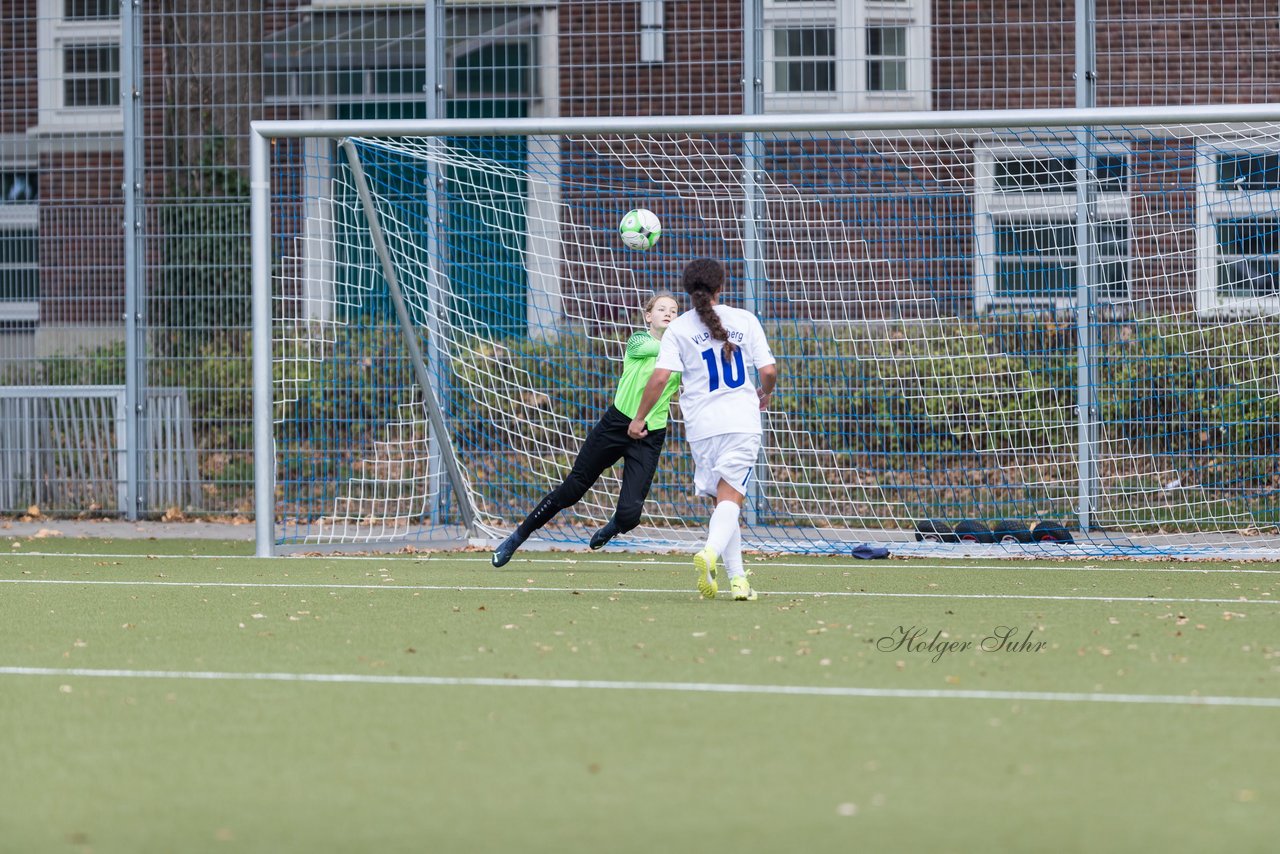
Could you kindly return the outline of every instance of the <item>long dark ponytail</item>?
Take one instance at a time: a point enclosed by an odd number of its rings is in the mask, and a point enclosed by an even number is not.
[[[728,334],[713,307],[713,297],[719,293],[724,286],[725,274],[723,265],[714,259],[702,258],[691,261],[685,268],[682,277],[682,286],[689,295],[694,308],[699,318],[711,333],[713,339],[723,342],[722,357],[725,362],[729,362],[738,346],[728,340]]]

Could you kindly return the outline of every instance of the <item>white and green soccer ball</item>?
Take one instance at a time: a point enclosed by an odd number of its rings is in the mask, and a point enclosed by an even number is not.
[[[619,227],[622,242],[629,248],[637,250],[643,250],[651,248],[658,240],[661,234],[661,224],[659,219],[653,212],[646,209],[633,209],[622,218]]]

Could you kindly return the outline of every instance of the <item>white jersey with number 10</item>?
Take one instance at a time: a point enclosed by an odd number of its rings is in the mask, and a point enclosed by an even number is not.
[[[693,440],[729,433],[762,433],[761,419],[753,374],[756,369],[776,363],[757,316],[745,310],[717,304],[714,308],[732,343],[738,346],[728,363],[722,357],[723,342],[712,339],[710,332],[693,310],[687,311],[671,323],[662,339],[655,368],[683,372],[679,404],[684,420],[687,439]]]

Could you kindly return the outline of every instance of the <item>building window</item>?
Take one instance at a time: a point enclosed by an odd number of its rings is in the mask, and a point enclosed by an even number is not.
[[[14,206],[37,202],[38,196],[38,176],[36,172],[25,169],[19,169],[11,171],[0,171],[0,203],[9,206]]]
[[[1249,313],[1269,313],[1280,310],[1280,153],[1242,144],[1240,149],[1223,149],[1223,145],[1203,146],[1199,156],[1198,248],[1204,259],[1197,282],[1197,310],[1208,312],[1224,310]]]
[[[1215,227],[1217,290],[1220,298],[1237,299],[1275,298],[1280,295],[1280,220],[1273,216],[1219,220]]]
[[[1046,217],[1025,219],[1012,215],[992,218],[994,282],[992,289],[994,299],[1007,303],[1057,301],[1074,302],[1077,285],[1077,236],[1074,218]],[[1112,301],[1128,297],[1129,229],[1127,219],[1098,222],[1094,227],[1099,293],[1101,299]]]
[[[0,327],[0,331],[31,331],[27,328],[38,318],[39,305],[38,208],[39,182],[34,167],[9,165],[0,167]]]
[[[907,28],[902,26],[868,26],[866,30],[867,88],[868,92],[907,92]]]
[[[39,37],[40,119],[36,132],[101,131],[112,132],[123,127],[121,83],[121,25],[119,3],[114,0],[40,0]]]
[[[39,279],[38,260],[38,229],[4,226],[0,226],[0,320],[35,320],[38,315],[38,283]]]
[[[64,0],[63,6],[64,16],[68,21],[79,21],[119,19],[119,0]]]
[[[63,79],[64,91],[63,104],[67,107],[97,107],[118,106],[120,102],[120,86],[119,73],[120,49],[118,44],[68,45],[63,50]]]
[[[769,111],[874,110],[928,109],[932,87],[929,78],[929,4],[922,0],[765,0],[765,104]]]
[[[821,28],[778,28],[773,31],[774,47],[774,89],[780,93],[807,93],[834,92],[836,87],[835,64],[835,28],[825,27]]]
[[[1077,222],[1077,156],[1065,146],[1052,145],[1036,149],[1020,147],[978,149],[977,154],[977,192],[975,196],[975,307],[980,313],[996,306],[1065,306],[1075,304],[1080,261]],[[1130,293],[1129,154],[1112,151],[1096,155],[1093,179],[1096,190],[1093,205],[1095,219],[1090,229],[1098,300],[1108,302],[1128,300]]]

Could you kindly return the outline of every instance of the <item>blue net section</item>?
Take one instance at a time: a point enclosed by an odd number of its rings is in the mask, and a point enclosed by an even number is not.
[[[280,543],[417,545],[506,535],[567,473],[586,434],[611,402],[627,336],[644,327],[641,306],[653,291],[678,291],[680,269],[693,257],[719,258],[730,272],[724,301],[758,313],[779,361],[781,382],[766,420],[764,447],[744,513],[746,548],[848,554],[860,543],[881,543],[900,554],[1274,556],[1280,549],[1280,130],[1271,125],[807,134],[404,138],[352,140],[445,430],[433,431],[351,166],[333,142],[318,139],[277,150],[276,243],[275,390]],[[692,466],[677,407],[641,526],[615,542],[639,548],[687,548],[701,540],[709,507],[692,493]],[[613,514],[620,467],[534,536],[579,547]],[[624,247],[617,223],[633,207],[658,214],[663,236],[646,252]],[[450,456],[458,462],[462,490],[448,477]]]

